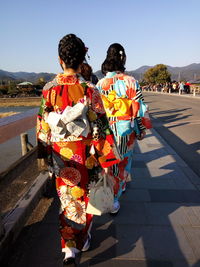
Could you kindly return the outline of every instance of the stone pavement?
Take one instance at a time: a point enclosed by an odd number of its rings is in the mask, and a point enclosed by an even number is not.
[[[95,218],[92,233],[92,242],[90,251],[83,253],[80,262],[80,266],[122,267],[200,267],[200,177],[196,176],[194,173],[154,130],[149,131],[144,140],[136,143],[134,150],[133,173],[133,179],[129,184],[126,192],[121,199],[121,208],[117,216],[106,215]],[[16,245],[4,266],[11,267],[62,267],[62,262],[60,250],[59,235],[57,230],[58,224],[58,202],[57,198],[52,198],[48,199],[42,199],[29,221],[23,230],[16,243]]]

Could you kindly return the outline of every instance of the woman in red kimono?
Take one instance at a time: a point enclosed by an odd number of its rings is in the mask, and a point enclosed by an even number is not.
[[[62,251],[65,253],[64,262],[68,262],[75,259],[76,253],[81,251],[85,251],[89,248],[90,238],[89,232],[91,227],[92,218],[92,214],[86,214],[86,209],[88,201],[88,191],[93,184],[98,180],[98,175],[104,168],[106,169],[120,161],[114,143],[114,137],[110,128],[99,92],[92,84],[85,82],[76,74],[80,72],[80,67],[85,58],[86,50],[84,43],[72,33],[63,37],[58,45],[60,64],[64,72],[56,76],[54,80],[46,84],[43,89],[43,97],[38,117],[37,130],[39,153],[39,159],[47,159],[49,168],[56,176],[56,188],[61,204],[59,219],[60,219],[60,228]]]

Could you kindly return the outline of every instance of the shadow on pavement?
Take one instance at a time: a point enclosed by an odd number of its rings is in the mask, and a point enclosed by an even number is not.
[[[198,245],[200,233],[200,192],[195,189],[188,179],[181,166],[178,166],[172,154],[169,154],[162,142],[156,143],[156,139],[152,134],[148,134],[145,141],[136,144],[134,151],[135,159],[133,162],[133,179],[129,184],[126,192],[121,199],[121,208],[119,214],[112,216],[108,214],[94,219],[94,223],[92,231],[92,241],[91,248],[88,252],[82,253],[80,264],[81,267],[92,266],[110,267],[114,266],[155,267],[200,267],[200,250]],[[59,202],[55,195],[53,199],[43,201],[40,205],[37,217],[41,219],[32,218],[22,232],[16,243],[16,247],[12,250],[6,267],[58,267],[62,266],[62,260],[60,243],[60,239],[58,231],[58,218]],[[45,204],[48,207],[44,209]]]

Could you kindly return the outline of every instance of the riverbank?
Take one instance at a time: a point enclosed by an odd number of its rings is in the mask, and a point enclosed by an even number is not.
[[[18,112],[6,112],[4,113],[0,113],[0,118],[2,118],[14,115],[20,113]]]
[[[10,106],[14,107],[25,106],[25,107],[32,106],[36,107],[40,105],[41,99],[41,97],[24,97],[22,98],[0,98],[0,107],[10,107]]]

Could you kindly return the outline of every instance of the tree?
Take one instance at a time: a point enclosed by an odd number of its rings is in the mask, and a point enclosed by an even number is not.
[[[18,90],[15,82],[13,81],[8,81],[8,89],[7,93],[10,95],[17,95],[18,94]]]
[[[9,87],[8,89],[8,85],[4,84],[3,84],[1,85],[0,86],[0,95],[6,95],[8,91]]]
[[[38,89],[42,89],[46,83],[46,81],[44,77],[40,77],[40,79],[39,77],[35,84],[36,88]]]
[[[167,67],[167,66],[163,64],[159,64],[147,70],[144,75],[144,81],[147,83],[153,84],[170,82],[171,80],[171,74],[168,72]]]

